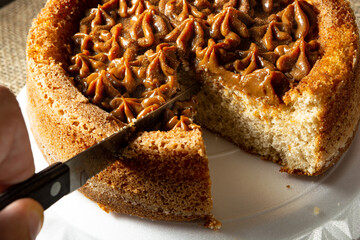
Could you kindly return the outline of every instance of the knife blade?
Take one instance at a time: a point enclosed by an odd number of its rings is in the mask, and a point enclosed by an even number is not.
[[[86,181],[104,169],[110,164],[116,160],[118,160],[121,153],[129,143],[130,138],[140,131],[151,130],[157,123],[165,110],[171,108],[176,101],[183,101],[188,99],[193,95],[198,92],[201,84],[195,83],[178,94],[157,109],[149,113],[140,119],[138,119],[132,124],[127,125],[114,134],[94,145],[63,163],[59,162],[53,164],[26,180],[11,187],[0,195],[0,211],[14,201],[21,198],[32,198],[36,200],[43,206],[44,210],[48,208],[64,196],[74,191],[84,185]]]

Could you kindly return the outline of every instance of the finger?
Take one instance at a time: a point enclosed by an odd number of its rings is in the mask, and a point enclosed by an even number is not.
[[[16,97],[6,88],[0,85],[0,189],[7,185],[11,185],[29,178],[34,172],[34,166],[29,139],[26,128]]]
[[[31,240],[35,239],[39,232],[42,226],[43,222],[43,208],[39,203],[34,200],[27,198],[29,199],[21,199],[16,201],[9,205],[0,212],[0,239],[5,240],[16,240],[20,239],[25,240]]]

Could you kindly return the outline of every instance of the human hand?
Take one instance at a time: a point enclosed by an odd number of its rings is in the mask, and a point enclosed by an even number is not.
[[[25,180],[33,175],[35,170],[30,144],[24,121],[16,98],[7,88],[0,86],[0,192],[2,192],[10,186],[17,183]],[[0,239],[5,240],[21,239],[22,240],[35,239],[42,226],[43,218],[43,208],[39,203],[32,199],[19,199],[0,211]]]

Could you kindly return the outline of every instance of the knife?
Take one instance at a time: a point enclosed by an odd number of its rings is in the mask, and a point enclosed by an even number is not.
[[[157,109],[149,113],[142,118],[137,120],[132,124],[128,124],[116,133],[101,141],[63,163],[59,162],[53,164],[26,180],[11,187],[0,195],[0,211],[15,200],[22,198],[32,198],[38,201],[43,206],[44,210],[48,208],[64,196],[76,190],[85,184],[87,180],[95,175],[121,156],[122,150],[128,145],[130,138],[140,131],[151,130],[157,124],[165,109],[171,108],[176,101],[183,101],[188,99],[193,95],[198,92],[200,88],[200,84],[196,83],[182,91]]]

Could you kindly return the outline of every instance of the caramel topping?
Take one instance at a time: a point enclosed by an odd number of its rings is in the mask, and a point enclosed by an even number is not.
[[[242,38],[249,38],[250,36],[246,23],[250,24],[251,19],[248,15],[238,10],[229,7],[225,9],[216,15],[212,19],[211,16],[208,20],[211,25],[210,34],[211,37],[216,40],[222,39],[222,48],[227,49],[235,48],[239,46]]]
[[[258,39],[258,40],[266,50],[271,51],[273,51],[277,46],[291,43],[292,42],[292,38],[289,33],[279,30],[282,26],[282,24],[273,20],[274,21],[271,21],[269,25],[265,25],[260,27],[254,27],[252,30],[254,37]],[[263,34],[261,39],[259,39],[259,35],[256,34],[263,32],[266,29],[265,33]]]
[[[114,86],[118,88],[123,87],[126,91],[129,94],[134,92],[139,84],[139,81],[136,80],[144,74],[140,74],[140,76],[136,76],[138,75],[135,70],[136,70],[138,62],[136,61],[129,62],[129,60],[125,58],[120,58],[122,59],[115,59],[118,61],[115,61],[111,62],[109,71],[108,72],[112,77],[113,75],[113,80],[112,82]]]
[[[196,51],[196,49],[200,49],[204,46],[205,42],[205,33],[203,23],[197,19],[193,18],[194,17],[190,17],[184,21],[179,25],[173,29],[170,33],[165,36],[164,40],[167,42],[176,42],[177,48],[184,54],[189,48],[193,51]]]
[[[193,71],[198,76],[215,76],[225,83],[269,105],[283,104],[282,98],[289,89],[295,86],[308,74],[319,57],[319,45],[316,40],[317,36],[316,14],[311,5],[301,0],[141,0],[104,0],[102,4],[88,11],[80,23],[79,32],[73,35],[73,54],[69,71],[73,75],[77,86],[91,102],[103,108],[124,123],[130,123],[159,107],[176,94],[180,88],[179,71]],[[172,110],[167,111],[162,128],[168,130],[178,127],[189,129],[194,112],[194,99],[189,101],[175,104]]]
[[[126,0],[120,0],[119,3],[119,8],[118,12],[120,16],[121,17],[126,18],[124,17],[128,17],[132,15],[137,15],[141,14],[144,10],[145,8],[145,4],[143,0],[137,0],[132,3],[132,7],[130,3],[129,5]]]
[[[123,96],[112,99],[110,102],[110,105],[112,109],[111,114],[113,115],[123,122],[127,122],[128,123],[133,122],[136,118],[136,117],[143,109],[141,105],[140,100],[136,98],[126,98]]]
[[[273,71],[276,69],[274,65],[271,61],[266,60],[266,54],[260,53],[259,50],[258,46],[256,44],[252,43],[249,50],[248,51],[240,52],[238,53],[242,56],[244,56],[245,57],[240,60],[235,60],[233,66],[235,70],[245,76],[246,75],[253,72],[254,70],[264,68]]]
[[[264,99],[269,104],[279,103],[280,100],[277,96],[284,94],[289,88],[289,83],[286,78],[284,74],[278,71],[272,71],[269,69],[263,68],[265,69],[258,69],[249,74],[245,75],[240,84],[253,96]]]
[[[98,104],[102,103],[102,100],[107,96],[112,97],[112,98],[117,96],[120,95],[119,91],[115,88],[111,82],[111,76],[107,74],[103,69],[102,71],[93,73],[88,77],[86,79],[87,88],[85,92],[85,95],[94,97],[93,98],[93,102],[94,104]]]
[[[178,25],[182,23],[184,21],[191,16],[196,18],[205,19],[209,12],[208,8],[202,11],[201,7],[197,9],[196,4],[191,4],[186,0],[160,0],[159,4],[159,8],[160,12],[164,14],[174,25]]]
[[[297,39],[301,38],[305,38],[308,33],[309,29],[309,21],[307,16],[304,12],[300,6],[300,2],[296,0],[293,4],[290,5],[283,11],[282,16],[282,20],[285,30],[290,33],[290,32],[293,33],[295,38]]]
[[[164,129],[168,130],[173,129],[179,127],[185,130],[190,130],[189,126],[192,122],[191,119],[194,115],[193,105],[196,104],[196,98],[192,98],[190,101],[182,102],[176,102],[173,107],[172,110],[167,110],[164,117],[165,121],[165,125]]]
[[[290,49],[283,55],[277,60],[276,65],[279,70],[285,73],[289,73],[293,79],[299,81],[309,73],[311,69],[311,66],[307,56],[310,49],[307,45],[303,38],[301,38],[295,42],[294,46]]]
[[[158,15],[156,15],[155,10],[151,9],[147,9],[142,13],[138,16],[136,20],[130,29],[130,34],[131,38],[136,40],[139,47],[143,47],[145,48],[149,47],[154,44],[155,40],[157,42],[165,36],[168,31],[167,26],[163,18]]]
[[[70,66],[69,70],[72,72],[78,72],[80,77],[83,78],[87,77],[91,72],[96,72],[102,70],[106,68],[106,66],[107,56],[102,53],[97,54],[93,56],[91,56],[89,51],[83,51],[83,53],[80,53],[76,55],[72,58],[72,62],[74,62],[74,65]]]

